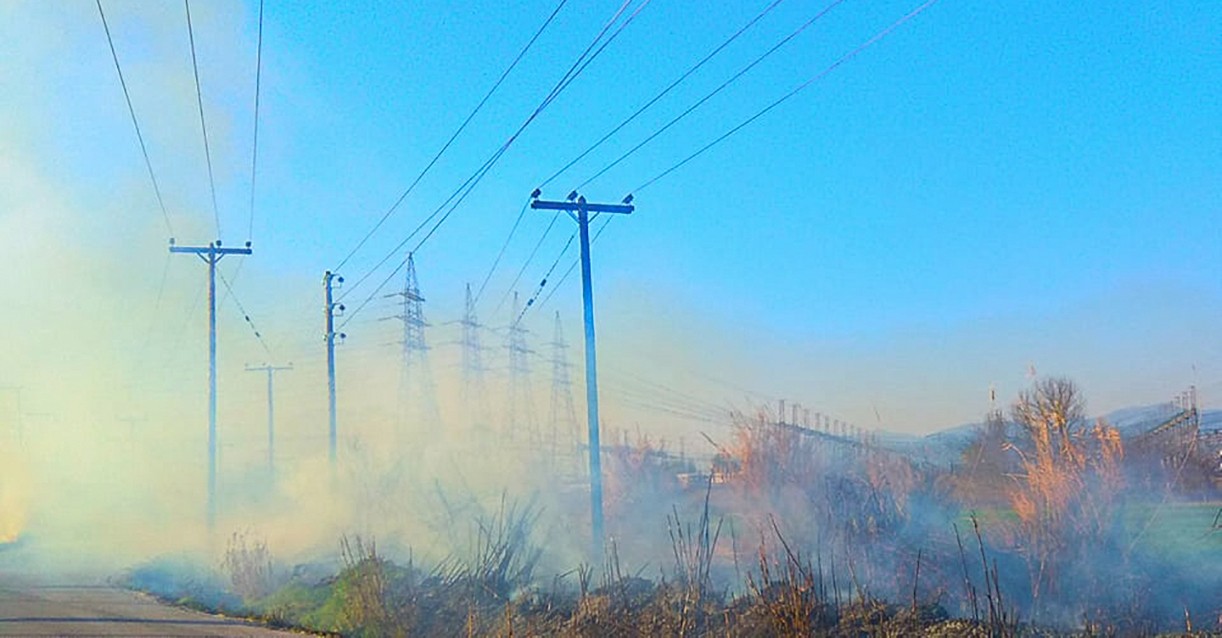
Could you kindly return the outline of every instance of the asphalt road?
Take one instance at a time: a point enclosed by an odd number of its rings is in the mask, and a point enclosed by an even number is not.
[[[10,582],[0,577],[0,636],[160,636],[279,637],[301,635],[270,630],[236,619],[209,615],[164,605],[149,596],[125,590],[108,587],[52,586]]]

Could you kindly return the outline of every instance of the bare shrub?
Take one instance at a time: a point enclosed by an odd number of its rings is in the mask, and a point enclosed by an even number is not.
[[[818,445],[815,436],[793,427],[771,422],[762,410],[752,418],[739,413],[734,414],[734,432],[730,443],[722,449],[723,463],[739,485],[757,493],[776,496],[783,485],[815,485],[822,474],[817,457]]]
[[[1031,390],[1021,393],[1013,408],[1014,419],[1021,427],[1024,438],[1012,447],[1019,455],[1021,470],[1011,492],[1011,505],[1019,521],[1018,532],[1022,552],[1028,564],[1033,604],[1038,607],[1042,597],[1061,595],[1066,575],[1061,572],[1092,550],[1096,551],[1107,546],[1107,535],[1115,516],[1113,505],[1123,485],[1120,462],[1123,457],[1123,449],[1118,432],[1101,420],[1089,429],[1084,419],[1085,408],[1081,392],[1073,382],[1061,377],[1038,380]]]
[[[265,540],[255,537],[250,531],[237,531],[230,537],[222,562],[222,570],[228,577],[232,587],[232,591],[247,601],[259,599],[271,593],[277,586],[274,571],[272,557]]]

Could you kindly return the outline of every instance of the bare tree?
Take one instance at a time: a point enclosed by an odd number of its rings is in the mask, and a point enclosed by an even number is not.
[[[1030,570],[1033,599],[1038,606],[1042,593],[1056,594],[1063,580],[1062,570],[1085,551],[1099,548],[1112,518],[1112,504],[1121,488],[1119,466],[1123,453],[1118,432],[1100,419],[1090,428],[1085,417],[1085,401],[1077,385],[1065,378],[1046,378],[1036,381],[1032,388],[1020,394],[1012,409],[1013,420],[1021,426],[1023,438],[1010,447],[1019,454],[1021,470],[1011,494],[1011,504],[1020,521],[1020,533]]]

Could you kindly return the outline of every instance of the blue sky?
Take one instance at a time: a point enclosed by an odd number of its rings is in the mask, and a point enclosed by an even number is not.
[[[677,171],[636,194],[637,213],[613,225],[594,247],[601,343],[609,365],[700,394],[712,403],[744,398],[727,384],[805,403],[864,425],[920,432],[972,419],[984,411],[990,382],[1007,398],[1024,385],[1028,368],[1078,379],[1097,411],[1164,400],[1192,382],[1217,406],[1222,386],[1222,6],[1217,3],[977,3],[942,0],[808,89]],[[288,3],[266,2],[253,257],[244,262],[236,292],[279,358],[303,362],[291,391],[309,397],[319,348],[318,284],[398,197],[555,7],[555,2]],[[58,222],[7,212],[9,231],[36,243],[11,257],[29,273],[9,335],[83,286],[115,294],[97,310],[121,327],[136,306],[159,351],[181,343],[187,355],[157,361],[170,371],[194,365],[202,340],[178,337],[179,327],[198,323],[199,266],[166,262],[164,230],[93,2],[0,4],[0,136],[6,160],[0,171],[10,210],[36,210],[34,193],[53,193],[64,212]],[[416,257],[430,316],[437,324],[459,318],[464,282],[481,282],[530,191],[764,8],[762,2],[695,3],[654,0],[536,120]],[[182,5],[112,0],[103,4],[179,243],[205,243],[215,237]],[[583,191],[591,200],[616,200],[762,108],[918,6],[918,2],[846,0],[742,79]],[[343,269],[350,282],[362,277],[517,128],[620,4],[577,0],[567,3],[515,71],[393,217]],[[191,7],[225,243],[247,240],[257,2],[201,2]],[[718,57],[544,192],[558,199],[825,7],[823,3],[785,0]],[[479,306],[489,325],[509,321],[491,311],[550,219],[529,210]],[[532,323],[545,336],[553,309],[562,311],[572,342],[579,336],[579,287],[572,276]],[[352,320],[349,348],[383,348],[386,309],[374,304]],[[567,238],[572,224],[561,219],[518,287],[527,296]],[[265,357],[236,312],[227,311],[229,362]],[[82,271],[37,262],[57,251],[82,255]],[[390,270],[381,269],[345,301],[355,307]],[[123,280],[81,281],[100,264]],[[149,339],[132,336],[112,348],[136,350]],[[170,292],[152,303],[164,267]],[[725,382],[715,387],[695,380],[697,370]]]

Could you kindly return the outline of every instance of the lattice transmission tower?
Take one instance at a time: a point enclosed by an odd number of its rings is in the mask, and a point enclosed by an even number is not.
[[[420,292],[413,255],[409,252],[403,290],[385,296],[389,298],[398,298],[400,313],[384,319],[398,319],[402,324],[401,346],[401,369],[398,396],[398,431],[401,436],[409,429],[415,432],[426,432],[440,427],[440,417],[437,405],[435,386],[428,357],[429,348],[424,331],[429,325],[424,317],[423,306],[425,299]]]
[[[530,378],[531,371],[529,357],[534,353],[528,346],[526,336],[528,332],[521,324],[521,311],[518,293],[513,294],[512,319],[508,329],[506,344],[509,362],[508,400],[506,407],[506,438],[515,441],[523,441],[532,446],[540,444],[538,429],[534,413],[532,390]]]
[[[554,466],[568,468],[570,460],[578,460],[581,440],[571,387],[570,370],[571,365],[567,357],[568,344],[565,340],[559,312],[555,313],[552,347],[552,382],[549,418],[550,455]]]
[[[486,388],[484,374],[486,370],[483,361],[480,334],[483,326],[479,323],[470,284],[466,284],[464,317],[460,322],[462,328],[461,351],[462,379],[462,396],[467,426],[476,431],[481,432],[487,429]]]

